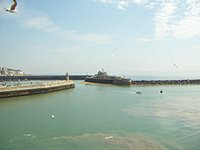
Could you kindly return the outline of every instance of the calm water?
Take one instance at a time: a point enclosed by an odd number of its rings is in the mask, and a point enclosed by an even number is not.
[[[77,80],[75,89],[66,90],[62,91],[39,95],[11,98],[0,101],[0,150],[42,150],[46,149],[51,150],[126,150],[158,150],[162,149],[167,150],[200,150],[200,86],[150,86],[124,87],[108,85],[88,85],[82,84]],[[133,93],[138,90],[144,93],[139,95]],[[158,93],[161,89],[165,92],[162,94]],[[113,137],[110,139],[106,140],[105,137]],[[54,120],[51,115],[55,116]]]

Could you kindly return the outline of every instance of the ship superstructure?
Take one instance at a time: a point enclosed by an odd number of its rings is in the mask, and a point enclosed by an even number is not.
[[[109,84],[120,85],[131,85],[131,79],[129,79],[117,76],[109,76],[106,72],[102,71],[99,71],[98,73],[93,76],[87,77],[85,78],[85,82],[101,83]]]

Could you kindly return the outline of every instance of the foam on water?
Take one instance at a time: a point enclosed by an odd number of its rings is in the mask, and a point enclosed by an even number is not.
[[[99,133],[95,133],[93,134],[85,134],[74,136],[63,136],[55,137],[44,139],[36,140],[38,139],[33,139],[32,135],[33,134],[29,135],[28,134],[13,138],[11,141],[12,141],[12,146],[16,149],[23,149],[27,147],[27,148],[34,149],[34,148],[41,149],[45,147],[49,149],[63,149],[63,150],[67,148],[78,149],[99,149],[104,150],[108,149],[113,150],[142,150],[140,149],[149,150],[168,150],[168,149],[159,143],[159,142],[152,138],[146,135],[138,134],[128,135],[111,134]],[[104,138],[110,136],[112,135],[112,138],[108,139]]]

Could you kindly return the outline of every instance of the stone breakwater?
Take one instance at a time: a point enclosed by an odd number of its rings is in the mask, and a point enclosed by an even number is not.
[[[140,80],[134,81],[133,79],[132,84],[133,85],[191,85],[200,84],[200,79],[196,79],[192,80],[191,79],[188,79],[184,80]]]
[[[20,81],[27,80],[66,80],[66,75],[26,75],[24,76],[0,76],[0,81],[15,81],[22,80]],[[69,79],[72,80],[83,80],[88,76],[86,75],[69,75]]]
[[[40,94],[50,92],[62,90],[76,87],[73,81],[53,81],[53,82],[37,84],[35,85],[30,84],[11,86],[0,86],[0,99],[3,98],[13,97],[20,96],[31,95],[36,94]]]

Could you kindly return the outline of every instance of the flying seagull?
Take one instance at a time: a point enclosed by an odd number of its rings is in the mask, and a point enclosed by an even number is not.
[[[179,67],[175,64],[172,65],[177,68]]]
[[[9,9],[4,9],[9,12],[14,13],[16,12],[16,9],[15,9],[17,5],[17,1],[15,0],[13,0],[13,2]]]
[[[53,115],[51,115],[51,118],[54,119],[56,117]]]

